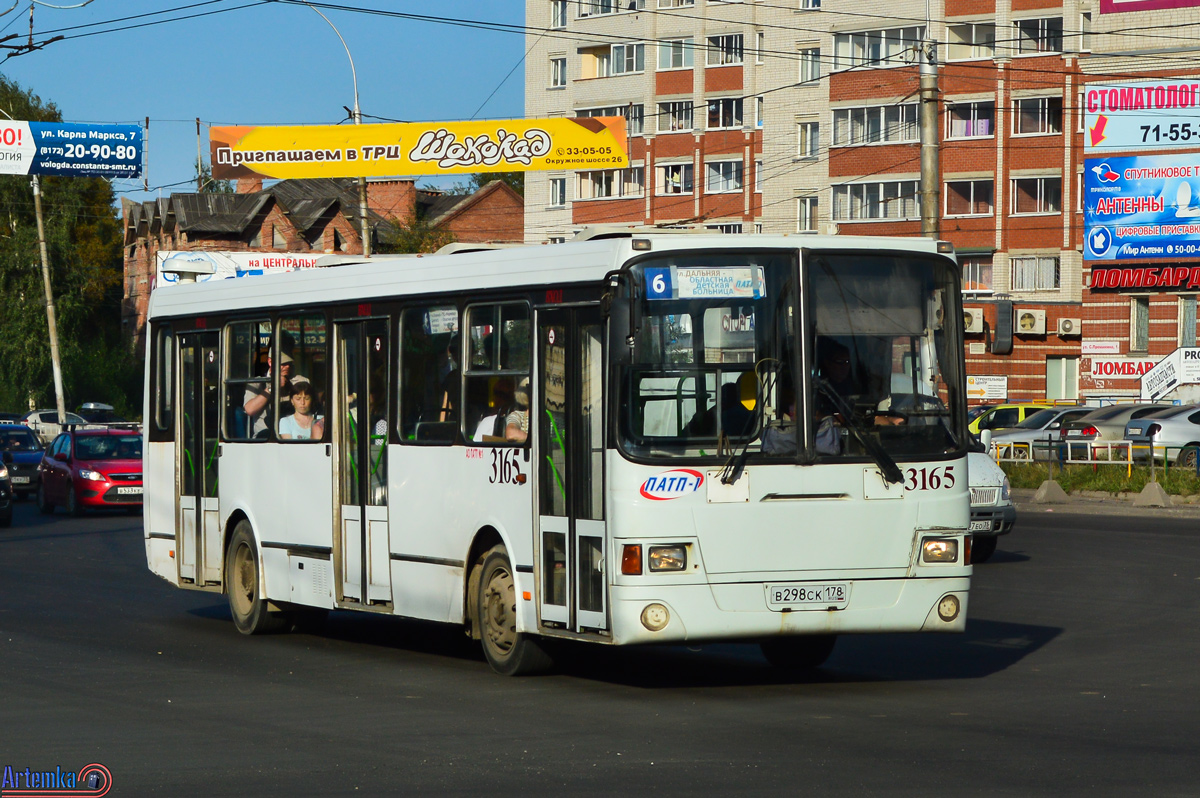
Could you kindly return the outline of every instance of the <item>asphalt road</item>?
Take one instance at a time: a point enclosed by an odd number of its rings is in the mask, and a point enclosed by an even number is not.
[[[752,645],[663,649],[577,649],[556,675],[515,680],[496,676],[456,630],[395,619],[336,613],[323,633],[244,638],[235,633],[222,598],[177,590],[146,571],[138,516],[43,517],[25,503],[12,529],[0,530],[0,769],[74,769],[99,761],[113,773],[113,795],[288,795],[438,793],[759,793],[773,795],[1200,795],[1200,633],[1200,520],[1026,512],[990,562],[976,568],[967,634],[954,636],[843,637],[825,669],[810,679],[787,678],[770,669]]]

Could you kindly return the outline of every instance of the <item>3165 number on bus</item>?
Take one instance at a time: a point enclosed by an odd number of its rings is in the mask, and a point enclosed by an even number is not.
[[[957,482],[953,464],[943,467],[923,468],[909,468],[904,473],[904,486],[906,491],[952,489]]]

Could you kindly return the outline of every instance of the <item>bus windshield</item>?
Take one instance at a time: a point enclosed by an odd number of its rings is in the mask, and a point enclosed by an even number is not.
[[[948,259],[881,253],[814,253],[806,262],[813,331],[809,421],[815,456],[828,459],[872,457],[877,444],[889,457],[910,459],[960,453],[965,437],[961,326],[957,321],[957,284],[954,266]]]
[[[689,253],[645,260],[630,269],[641,302],[634,305],[636,331],[630,365],[622,384],[622,443],[631,454],[646,457],[714,457],[729,449],[758,439],[763,415],[756,411],[760,394],[777,395],[779,376],[790,372],[796,325],[796,270],[794,252],[742,253]]]
[[[906,254],[828,252],[806,253],[805,284],[801,287],[795,252],[692,253],[643,260],[630,268],[639,299],[633,303],[634,335],[629,367],[621,380],[621,442],[626,451],[639,458],[779,458],[802,462],[836,459],[894,460],[960,453],[965,437],[961,359],[961,335],[947,317],[958,304],[955,268],[947,258]],[[805,326],[805,346],[798,344]]]

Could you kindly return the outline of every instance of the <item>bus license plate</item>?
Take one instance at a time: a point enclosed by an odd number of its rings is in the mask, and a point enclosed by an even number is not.
[[[969,532],[986,531],[991,531],[993,521],[989,520],[970,521]]]
[[[15,476],[11,478],[12,484],[29,484],[31,477]]]
[[[120,495],[139,495],[143,493],[143,487],[138,486],[136,487],[118,487],[116,492]]]
[[[765,585],[766,595],[766,602],[769,609],[774,611],[793,610],[814,610],[843,609],[848,606],[850,587],[850,583],[841,582],[837,583],[801,583],[769,584]]]

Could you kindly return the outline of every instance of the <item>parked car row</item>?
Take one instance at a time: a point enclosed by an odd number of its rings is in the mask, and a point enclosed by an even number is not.
[[[992,446],[998,457],[1006,459],[1090,459],[1098,453],[1111,449],[1114,455],[1123,459],[1131,455],[1133,460],[1169,460],[1178,465],[1196,468],[1200,450],[1200,405],[1178,405],[1158,402],[1117,404],[1098,408],[1078,405],[1050,407],[1038,410],[1035,405],[1007,406],[1028,411],[1023,420],[1007,429],[998,426],[1005,421],[1011,421],[1016,415],[997,416],[996,412],[1006,406],[993,406],[976,417],[984,429],[993,429]]]
[[[1134,446],[1133,455],[1135,460],[1148,459],[1151,455],[1157,460],[1173,460],[1177,465],[1193,468],[1197,468],[1197,454],[1200,449],[1200,405],[1172,406],[1149,413],[1127,423],[1124,432],[1124,439]]]

